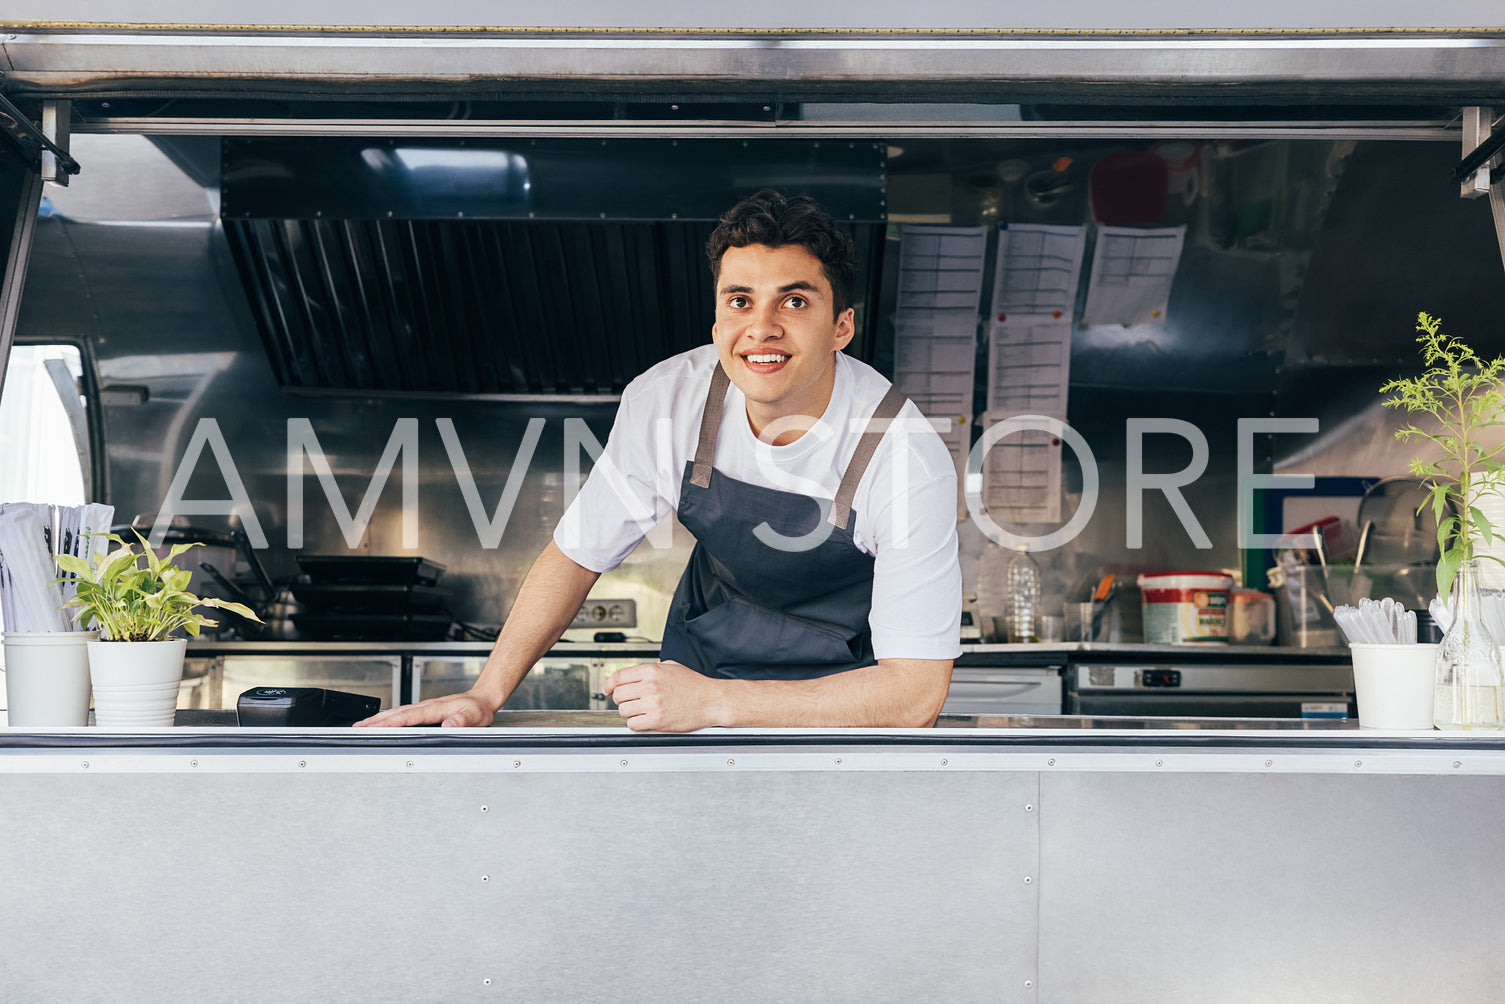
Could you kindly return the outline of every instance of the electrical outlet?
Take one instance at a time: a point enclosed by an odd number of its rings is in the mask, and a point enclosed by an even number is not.
[[[576,615],[571,624],[570,628],[636,628],[636,604],[634,600],[626,599],[603,599],[601,600],[588,600]]]

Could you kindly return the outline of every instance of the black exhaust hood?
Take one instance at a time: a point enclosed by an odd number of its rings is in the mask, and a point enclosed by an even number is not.
[[[736,200],[765,185],[811,194],[850,227],[859,249],[857,355],[869,352],[885,221],[885,149],[871,142],[602,140],[398,140],[343,138],[230,138],[223,141],[221,215],[234,260],[278,380],[284,388],[479,394],[613,394],[654,362],[708,340],[713,308],[703,248],[716,218]]]

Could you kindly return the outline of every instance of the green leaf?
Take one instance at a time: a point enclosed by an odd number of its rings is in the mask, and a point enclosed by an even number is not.
[[[1473,522],[1478,528],[1486,548],[1492,547],[1493,532],[1491,524],[1483,512],[1476,507],[1470,507],[1470,515]]]
[[[240,603],[212,598],[207,598],[202,601],[203,605],[229,611],[249,620],[259,623],[263,623],[259,617],[248,607]]]
[[[1449,541],[1459,521],[1458,516],[1449,516],[1440,520],[1437,526],[1437,539],[1440,552],[1449,549]]]
[[[59,554],[54,556],[54,560],[61,569],[89,582],[95,581],[95,572],[88,562],[81,558],[70,554]]]
[[[1445,604],[1449,594],[1451,585],[1458,569],[1464,559],[1464,550],[1460,547],[1455,547],[1445,552],[1438,563],[1436,574],[1439,599]]]

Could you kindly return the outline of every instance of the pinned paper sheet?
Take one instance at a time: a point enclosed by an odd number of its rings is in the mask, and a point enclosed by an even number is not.
[[[1011,318],[1007,322],[993,322],[990,330],[988,364],[987,411],[1042,414],[1064,419],[1066,415],[1070,365],[1071,321],[1044,317]]]
[[[1016,526],[1033,523],[1059,523],[1061,510],[1061,440],[1050,432],[1033,429],[1015,430],[994,443],[983,459],[981,497],[988,514],[1000,524]],[[990,413],[984,416],[984,429],[1005,419],[1006,415]]]
[[[1099,230],[1082,320],[1084,324],[1118,324],[1163,323],[1174,277],[1183,246],[1185,227],[1151,229],[1103,226]]]
[[[995,317],[1022,314],[1073,317],[1087,228],[1080,226],[1054,226],[1000,223],[991,312]]]
[[[922,225],[906,225],[901,229],[900,269],[896,307],[899,315],[917,315],[956,310],[975,316],[979,308],[987,234],[986,227],[949,227]]]
[[[988,228],[907,225],[901,231],[899,294],[895,319],[895,348],[894,382],[938,429],[960,474],[964,467],[971,425],[978,317],[983,281]]]

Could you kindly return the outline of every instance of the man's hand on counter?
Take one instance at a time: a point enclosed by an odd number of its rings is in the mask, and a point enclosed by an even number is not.
[[[636,731],[684,732],[724,724],[724,688],[719,682],[674,661],[641,664],[618,670],[605,683],[604,692],[613,698],[629,729]]]
[[[448,727],[474,727],[489,726],[494,718],[496,706],[472,690],[463,693],[428,699],[416,704],[393,708],[355,723],[355,727],[376,726],[389,726],[394,727],[437,724]]]

